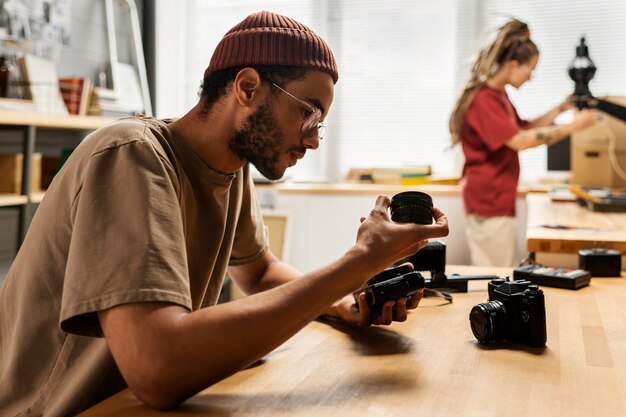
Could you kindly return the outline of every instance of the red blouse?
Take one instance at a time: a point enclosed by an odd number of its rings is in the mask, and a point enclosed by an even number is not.
[[[465,158],[461,183],[461,190],[466,213],[490,217],[495,216],[515,216],[515,204],[520,168],[517,151],[505,146],[507,142],[520,131],[526,122],[520,119],[515,109],[504,90],[497,90],[484,86],[475,96],[466,112],[461,131],[461,143]]]

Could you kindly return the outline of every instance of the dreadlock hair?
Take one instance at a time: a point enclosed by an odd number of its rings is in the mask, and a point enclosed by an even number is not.
[[[496,39],[479,51],[474,60],[469,80],[462,89],[453,109],[449,122],[449,127],[453,146],[460,142],[460,134],[465,114],[477,91],[506,63],[514,60],[523,65],[540,52],[530,37],[530,32],[527,24],[516,19],[512,19],[497,29]]]
[[[251,66],[231,68],[218,71],[213,73],[204,79],[200,87],[199,96],[203,104],[201,115],[203,117],[207,115],[212,107],[227,91],[239,72],[244,68],[253,68],[258,72],[263,80],[275,82],[280,85],[292,81],[301,79],[305,76],[307,69],[299,67],[285,66]]]

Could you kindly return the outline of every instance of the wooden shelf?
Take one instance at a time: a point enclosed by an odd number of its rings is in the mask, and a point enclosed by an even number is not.
[[[0,110],[0,128],[15,130],[21,132],[25,158],[23,158],[22,167],[23,173],[29,165],[36,146],[38,130],[52,129],[72,131],[93,131],[115,120],[111,118],[96,116],[56,115],[22,112],[7,110]],[[30,192],[30,186],[22,190],[24,194],[0,194],[0,207],[14,207],[18,210],[19,216],[17,247],[21,246],[36,205],[42,201],[45,192]],[[25,181],[30,182],[27,175]]]
[[[35,203],[40,203],[44,197],[45,191],[42,191],[38,192],[31,192],[30,195],[30,202]]]
[[[116,119],[97,116],[79,116],[71,115],[65,116],[23,113],[0,110],[0,125],[9,126],[32,126],[44,128],[55,129],[94,130]]]
[[[40,192],[34,192],[30,193],[30,198],[24,195],[18,194],[0,193],[0,207],[21,206],[27,204],[29,201],[37,204],[41,202],[44,196],[45,190]]]
[[[24,195],[14,194],[6,194],[2,193],[0,196],[0,207],[4,207],[17,206],[25,205],[28,201],[28,197]]]

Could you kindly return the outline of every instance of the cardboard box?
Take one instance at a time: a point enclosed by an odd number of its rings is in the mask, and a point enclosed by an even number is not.
[[[22,178],[23,156],[22,152],[15,154],[0,154],[0,193],[21,193]],[[41,191],[41,163],[42,157],[41,153],[35,153],[32,155],[31,168],[31,185],[30,183],[31,192],[36,192]]]
[[[626,123],[603,112],[603,118],[602,122],[576,133],[571,136],[571,152],[572,182],[581,186],[592,187],[626,188],[626,180],[619,175],[611,160],[613,156],[616,163],[626,174]],[[626,97],[605,97],[606,100],[626,106]]]

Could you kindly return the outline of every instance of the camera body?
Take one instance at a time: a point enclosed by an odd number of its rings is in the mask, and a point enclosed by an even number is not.
[[[488,284],[488,302],[475,305],[472,309],[469,316],[472,332],[479,342],[492,342],[504,340],[514,342],[520,342],[532,347],[544,347],[547,341],[545,304],[543,291],[536,285],[524,280],[509,281],[500,278],[491,280]]]
[[[367,287],[358,290],[353,293],[355,301],[358,306],[358,298],[361,293],[365,292],[368,305],[371,311],[375,314],[380,315],[385,302],[403,297],[410,297],[425,285],[425,281],[423,277],[420,273],[413,270],[408,265],[403,265],[389,268],[367,281]]]
[[[427,246],[418,251],[407,260],[412,263],[415,271],[426,271],[430,272],[432,281],[438,284],[446,279],[445,275],[446,259],[446,243],[440,240],[432,240],[428,242]]]

